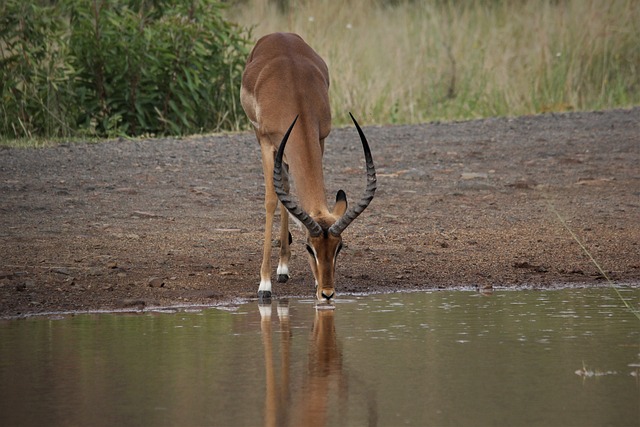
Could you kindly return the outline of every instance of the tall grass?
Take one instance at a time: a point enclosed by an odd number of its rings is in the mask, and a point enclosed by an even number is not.
[[[327,0],[291,1],[283,8],[283,1],[248,0],[237,4],[228,12],[230,18],[243,26],[254,26],[254,37],[277,31],[297,32],[324,57],[332,74],[331,100],[336,122],[347,123],[346,111],[351,110],[368,123],[411,123],[438,120],[466,119],[493,116],[511,116],[552,111],[604,109],[640,105],[640,2],[633,0],[543,0],[529,1],[485,0],[397,1],[353,0],[342,2]]]

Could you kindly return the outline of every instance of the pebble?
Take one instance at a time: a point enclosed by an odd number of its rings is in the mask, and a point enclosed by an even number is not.
[[[483,179],[487,179],[488,178],[488,174],[487,173],[469,172],[463,172],[460,178],[463,180]]]
[[[66,268],[62,267],[58,267],[60,268],[53,268],[51,271],[58,274],[70,276],[72,274],[70,270]]]
[[[128,307],[137,306],[142,308],[146,305],[146,301],[141,299],[133,298],[123,299],[121,305],[124,307]]]
[[[148,280],[148,286],[150,287],[154,287],[158,288],[160,287],[164,287],[164,279],[159,277],[153,277]]]

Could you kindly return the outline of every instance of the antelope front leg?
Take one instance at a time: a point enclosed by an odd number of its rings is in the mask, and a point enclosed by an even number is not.
[[[261,278],[258,293],[258,298],[270,298],[272,293],[271,278],[271,250],[273,221],[275,212],[277,205],[277,196],[275,192],[273,183],[274,151],[273,147],[269,141],[261,142],[262,160],[265,183],[265,210],[266,214],[263,250],[263,256],[260,273]]]

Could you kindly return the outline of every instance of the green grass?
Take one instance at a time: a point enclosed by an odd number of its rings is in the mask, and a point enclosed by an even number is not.
[[[289,9],[282,13],[273,2],[249,0],[237,3],[227,14],[241,26],[254,26],[254,38],[275,31],[290,31],[298,33],[326,60],[331,73],[331,100],[335,123],[348,123],[347,111],[352,111],[366,123],[389,124],[468,119],[496,116],[514,116],[556,111],[622,108],[640,104],[640,2],[633,0],[546,0],[534,1],[478,0],[406,1],[390,6],[371,0],[290,2]]]

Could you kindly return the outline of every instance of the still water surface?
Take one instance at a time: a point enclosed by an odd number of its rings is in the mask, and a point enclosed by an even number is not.
[[[138,425],[223,426],[296,425],[394,426],[405,425],[487,425],[640,426],[640,320],[627,310],[611,288],[541,291],[502,291],[486,297],[473,292],[453,291],[349,297],[337,301],[335,310],[314,310],[314,302],[305,300],[275,301],[266,307],[253,303],[227,310],[213,309],[135,314],[99,314],[6,321],[0,321],[0,425]],[[639,288],[621,289],[622,295],[637,309],[640,303]]]

